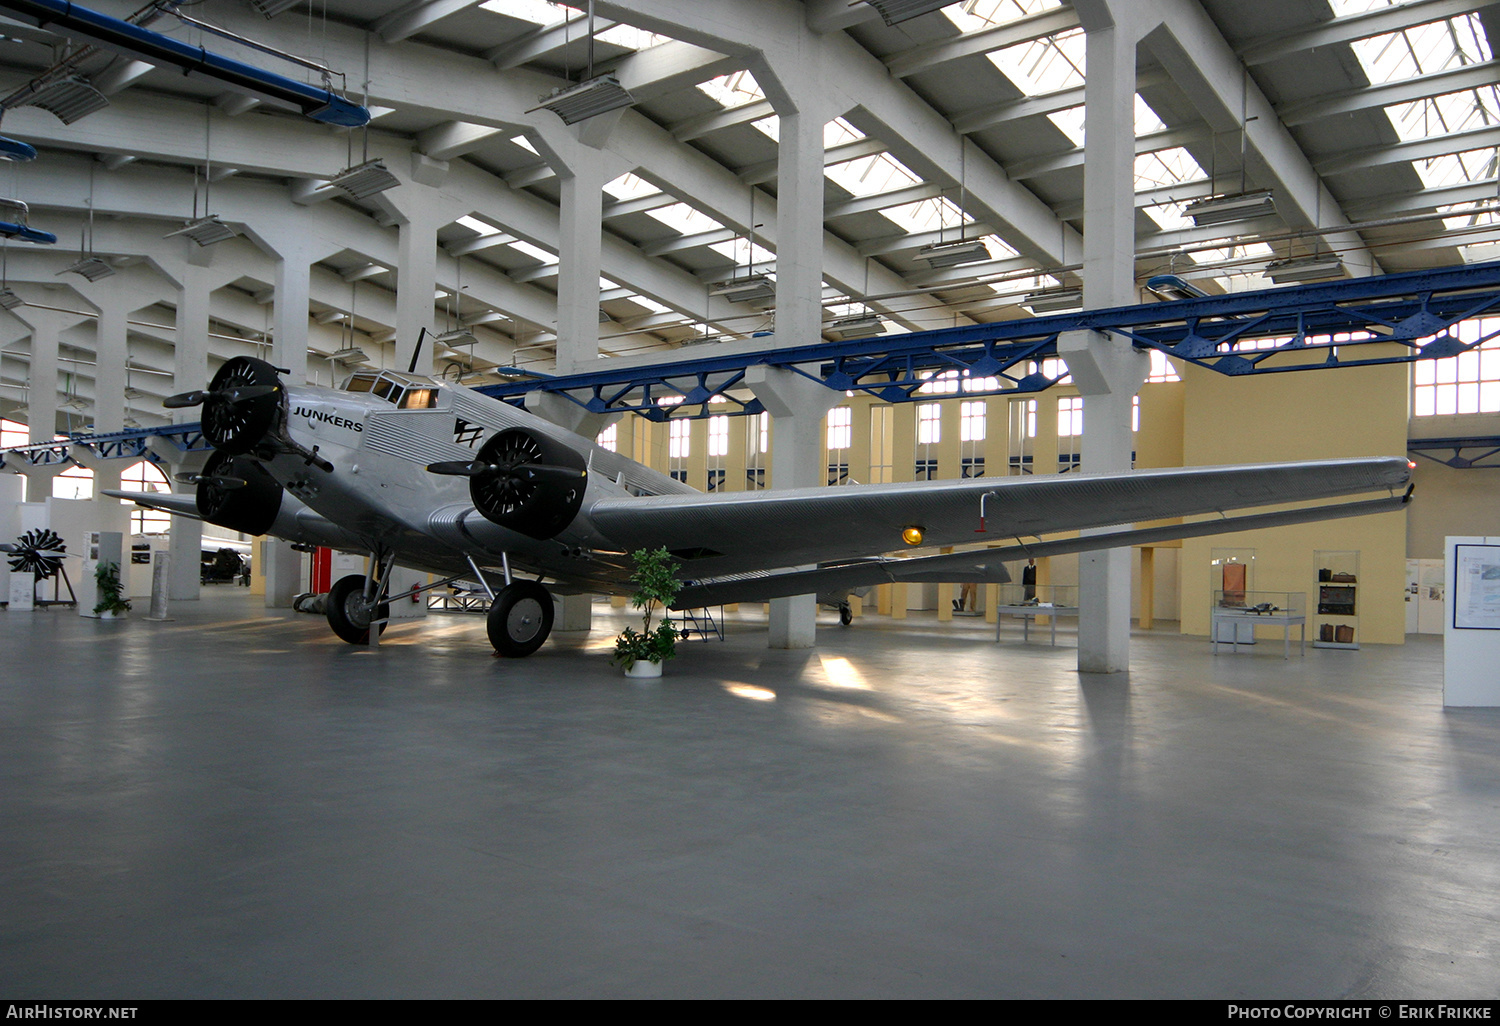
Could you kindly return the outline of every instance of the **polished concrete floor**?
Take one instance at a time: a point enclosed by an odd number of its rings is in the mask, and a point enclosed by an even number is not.
[[[862,621],[845,630],[829,619],[813,652],[767,651],[763,622],[734,623],[726,643],[688,644],[660,683],[627,682],[608,664],[609,636],[625,621],[601,607],[595,630],[515,662],[490,656],[479,617],[448,616],[394,629],[376,651],[340,644],[314,616],[269,613],[227,587],[173,609],[176,621],[103,623],[60,611],[0,614],[0,997],[11,998],[490,996],[1498,997],[1500,978],[1500,711],[1443,711],[1440,640],[1280,659],[1280,644],[1213,658],[1205,641],[1137,632],[1130,677],[1080,678],[1071,647],[995,640],[982,621]]]

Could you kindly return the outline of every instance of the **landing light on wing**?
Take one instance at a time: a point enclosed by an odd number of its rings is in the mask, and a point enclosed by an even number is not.
[[[921,545],[923,541],[924,535],[923,529],[918,526],[909,526],[902,531],[902,539],[909,546],[915,547]]]

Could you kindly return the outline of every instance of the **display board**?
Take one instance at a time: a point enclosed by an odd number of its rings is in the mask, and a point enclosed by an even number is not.
[[[1450,537],[1445,540],[1446,562],[1446,589],[1450,610],[1444,629],[1444,705],[1449,707],[1500,706],[1500,537]]]

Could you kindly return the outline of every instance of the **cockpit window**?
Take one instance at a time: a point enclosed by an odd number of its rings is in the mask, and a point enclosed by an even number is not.
[[[438,407],[439,389],[431,378],[404,374],[389,369],[376,372],[357,372],[345,382],[344,391],[372,394],[401,409],[429,409]]]

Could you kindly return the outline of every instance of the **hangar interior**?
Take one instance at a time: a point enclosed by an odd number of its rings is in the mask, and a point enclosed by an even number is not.
[[[529,673],[553,698],[511,694],[494,714],[535,720],[499,729],[448,642],[475,629],[435,617],[345,659],[287,610],[309,570],[291,547],[143,512],[99,495],[104,489],[167,490],[204,460],[170,441],[198,412],[162,407],[238,356],[263,356],[292,380],[333,386],[360,368],[409,369],[480,389],[766,353],[1121,307],[1484,266],[1500,258],[1500,94],[1492,49],[1500,11],[1488,0],[962,0],[719,0],[228,0],[191,4],[93,0],[94,9],[363,105],[369,125],[340,128],[250,87],[78,41],[22,4],[0,3],[0,134],[37,150],[0,167],[0,214],[57,237],[52,245],[5,240],[0,330],[0,536],[21,534],[24,504],[45,503],[75,553],[86,530],[117,530],[173,552],[170,598],[179,624],[42,627],[10,611],[3,629],[56,703],[8,688],[11,724],[7,777],[62,776],[4,799],[39,828],[8,841],[30,926],[5,943],[21,956],[0,981],[66,993],[132,978],[58,968],[89,913],[118,904],[168,951],[210,938],[200,962],[177,976],[125,960],[151,994],[273,993],[1204,994],[1379,994],[1385,986],[1486,996],[1500,928],[1466,888],[1500,869],[1494,827],[1475,825],[1500,792],[1495,718],[1441,713],[1441,647],[1411,620],[1410,561],[1443,559],[1445,537],[1496,534],[1500,312],[1452,325],[1462,351],[1412,358],[1443,326],[1405,346],[1363,329],[1317,336],[1243,374],[1097,337],[1024,366],[1029,380],[922,365],[907,396],[837,388],[787,414],[743,413],[751,388],[702,401],[660,390],[648,417],[528,400],[528,408],[706,492],[1414,454],[1415,498],[1406,511],[1039,560],[1038,585],[1091,603],[1064,653],[992,643],[1001,586],[885,584],[855,603],[856,626],[843,634],[808,598],[743,608],[724,647],[691,649],[682,680],[716,685],[674,714],[684,683],[622,706],[569,678],[568,660],[599,657],[602,631],[562,638]],[[423,878],[392,918],[441,945],[440,927],[474,931],[445,889],[499,885],[449,848],[510,860],[504,887],[537,887],[567,909],[506,908],[545,942],[480,988],[485,942],[465,949],[473,970],[415,968],[382,925],[368,950],[338,934],[343,970],[323,977],[294,965],[333,935],[290,927],[285,882],[301,873],[318,922]],[[1323,569],[1357,576],[1356,651],[1314,651],[1284,667],[1265,644],[1238,664],[1204,659],[1223,561],[1249,563],[1252,591],[1317,593]],[[203,817],[210,840],[176,848],[194,885],[146,880],[149,909],[113,887]],[[165,685],[215,633],[267,665],[224,669],[200,696]],[[220,822],[209,786],[162,791],[186,767],[245,795],[313,796]],[[227,544],[254,552],[245,597],[202,585],[199,551]],[[687,974],[621,949],[610,928],[659,934],[677,958],[707,937],[713,955]],[[740,764],[700,737],[632,782],[625,755],[676,746],[688,724],[731,746],[764,729]],[[381,697],[412,718],[442,709],[429,738],[407,724],[365,774],[341,766],[381,745]],[[208,755],[191,736],[195,712],[247,726],[246,746]],[[312,688],[288,705],[263,692],[257,677],[374,682],[364,694]],[[847,943],[878,921],[880,941],[855,944],[872,968],[848,975],[800,945]],[[319,745],[323,756],[272,780],[252,749],[284,716],[310,723],[262,749],[291,765]],[[560,754],[571,722],[602,782],[569,792]],[[525,840],[497,845],[480,818],[416,810],[471,797]],[[346,893],[316,864],[368,842],[400,857],[358,860]],[[888,759],[922,764],[918,775],[879,774],[903,798],[839,782]],[[463,757],[542,788],[533,804],[454,762]],[[1214,806],[1250,808],[1271,872]],[[1149,901],[1104,899],[1114,878],[1156,897],[1170,941],[1151,931]],[[592,938],[577,979],[549,964],[576,929]],[[62,866],[49,844],[75,844],[91,823],[129,851],[83,846]],[[247,971],[212,968],[239,949],[220,925],[255,932]],[[737,839],[684,825],[737,803]],[[208,875],[215,864],[255,881],[241,907]],[[862,849],[854,885],[807,865]],[[515,754],[498,762],[453,739],[469,726]],[[280,868],[227,851],[294,839]],[[113,682],[88,665],[93,645],[131,658]],[[1041,893],[1008,919],[996,876]],[[831,916],[770,902],[769,874]],[[1050,963],[1085,931],[1094,938],[1077,974]],[[911,867],[927,856],[957,869],[951,893]],[[586,601],[569,624],[616,624],[625,612]],[[167,830],[106,822],[105,795]],[[1012,770],[1035,794],[986,805]],[[739,867],[756,880],[719,905],[710,897]],[[1367,883],[1319,900],[1336,866]],[[776,930],[800,938],[768,958],[753,938]],[[1394,750],[1416,761],[1415,777],[1374,766]],[[1189,756],[1166,764],[1148,749],[1186,738]],[[1015,831],[1027,841],[995,865],[983,856]],[[1253,354],[1287,340],[1250,337],[1220,353]],[[1163,970],[1198,940],[1197,972]],[[659,899],[681,865],[696,891]],[[1261,960],[1241,978],[1226,966],[1234,950]],[[1073,910],[1050,936],[1043,926],[1050,902]],[[150,595],[150,566],[138,566],[126,592]],[[620,843],[583,835],[603,815]],[[201,902],[187,926],[172,917],[177,901]],[[110,933],[98,953],[116,959],[127,934]],[[349,829],[310,825],[334,807]],[[1320,729],[1351,734],[1320,753]],[[1122,953],[1146,934],[1146,965]],[[514,952],[520,926],[489,938]],[[426,674],[427,698],[398,691]],[[562,851],[566,869],[531,872]],[[86,654],[49,661],[48,644]]]

